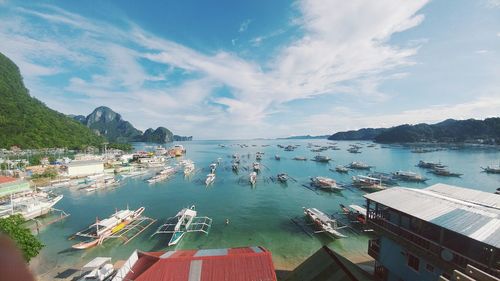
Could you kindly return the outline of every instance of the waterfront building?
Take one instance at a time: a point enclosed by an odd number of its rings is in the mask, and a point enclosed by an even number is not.
[[[23,192],[31,191],[30,186],[28,181],[16,178],[4,176],[0,176],[0,198]]]
[[[368,252],[376,261],[375,268],[375,275],[378,280],[399,281],[416,281],[439,280],[440,276],[450,279],[455,270],[464,271],[470,265],[494,276],[500,276],[500,196],[486,192],[443,184],[437,184],[423,189],[397,187],[366,195],[367,203],[367,224],[376,231],[377,238],[369,241]]]
[[[233,281],[244,280],[258,280],[275,281],[277,280],[271,254],[268,250],[262,247],[244,247],[240,248],[211,249],[199,250],[173,250],[165,252],[150,252],[134,251],[128,259],[118,271],[113,281],[133,280],[140,281],[162,281],[173,280],[180,281],[199,280],[212,281],[229,280]]]
[[[98,160],[82,160],[76,161],[77,160],[70,162],[67,167],[68,167],[68,171],[67,172],[69,177],[81,177],[91,175],[100,174],[104,173],[104,165],[102,161]]]

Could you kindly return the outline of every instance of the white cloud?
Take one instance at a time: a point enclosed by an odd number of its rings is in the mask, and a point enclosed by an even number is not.
[[[318,95],[335,94],[338,89],[358,95],[366,95],[382,100],[386,98],[377,88],[384,79],[400,78],[401,74],[386,77],[387,71],[413,64],[412,57],[418,52],[418,43],[405,48],[391,45],[389,41],[392,35],[420,24],[424,17],[417,12],[428,2],[419,0],[408,1],[402,6],[399,1],[388,0],[371,2],[331,0],[315,1],[305,0],[298,3],[302,17],[294,20],[304,32],[302,37],[276,50],[277,55],[271,61],[261,64],[224,51],[209,54],[200,52],[150,33],[131,22],[117,26],[90,19],[50,6],[35,10],[19,8],[20,15],[1,20],[5,23],[0,28],[0,50],[13,58],[27,78],[34,95],[48,95],[42,88],[43,75],[59,73],[74,73],[73,68],[82,68],[90,74],[71,77],[66,88],[52,93],[53,100],[47,100],[48,104],[60,109],[63,102],[75,104],[69,113],[88,113],[92,107],[104,104],[120,112],[124,117],[143,129],[147,126],[169,126],[178,134],[196,134],[200,137],[252,137],[273,134],[278,124],[268,124],[266,120],[270,114],[278,112],[288,101],[312,98]],[[190,75],[179,85],[169,85],[168,75],[173,69]],[[34,16],[44,21],[48,28],[43,32],[37,32],[37,25],[25,21],[24,16]],[[164,73],[153,73],[142,64],[143,60],[162,65]],[[215,90],[224,86],[232,92],[230,96],[218,96]],[[255,43],[280,34],[279,30],[266,36],[254,38]],[[60,33],[59,26],[71,27],[72,33]],[[240,32],[246,31],[251,20],[241,23]],[[78,94],[81,98],[76,103],[74,97],[68,97],[67,92]],[[161,87],[149,87],[145,84],[161,81]],[[300,129],[287,123],[288,130]]]
[[[490,52],[488,50],[484,49],[479,49],[481,50],[476,50],[475,53],[478,54],[484,54]]]
[[[253,21],[250,19],[246,19],[248,20],[243,21],[240,25],[238,32],[241,32],[239,33],[245,32],[248,28],[250,24]]]

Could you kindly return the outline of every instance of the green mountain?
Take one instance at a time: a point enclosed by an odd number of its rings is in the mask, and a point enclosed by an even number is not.
[[[141,139],[141,140],[145,142],[164,143],[171,142],[174,140],[173,135],[173,133],[169,130],[163,127],[158,127],[155,131],[151,128],[147,129],[144,133]]]
[[[79,115],[69,115],[70,117],[91,129],[98,135],[105,137],[109,142],[118,143],[124,143],[136,141],[143,142],[150,142],[163,143],[175,141],[191,141],[193,136],[183,136],[175,135],[169,130],[163,127],[159,127],[155,130],[151,128],[147,129],[144,133],[136,128],[129,122],[122,119],[121,115],[115,112],[108,107],[100,106],[95,109],[92,113],[87,116]]]
[[[97,108],[90,114],[86,117],[82,116],[83,115],[72,116],[73,118],[94,131],[97,134],[106,138],[110,142],[124,143],[127,142],[140,139],[142,135],[141,131],[133,127],[131,123],[122,119],[121,115],[115,112],[109,108],[104,106],[101,106]]]
[[[96,135],[90,130],[76,121],[56,111],[49,108],[39,100],[30,96],[28,89],[25,88],[22,77],[18,68],[11,60],[4,55],[0,53],[0,148],[8,148],[14,145],[24,148],[36,148],[59,147],[77,148],[89,145],[98,145],[102,142],[102,138]]]
[[[342,132],[338,132],[328,137],[329,140],[373,140],[381,133],[388,129],[382,128],[365,128],[358,130],[354,130]]]
[[[383,132],[375,137],[375,141],[383,143],[406,142],[448,142],[452,143],[457,142],[477,142],[491,144],[500,144],[500,118],[496,117],[483,120],[467,119],[469,120],[457,120],[449,119],[439,123],[430,125],[425,123],[414,125],[404,125],[393,127]]]
[[[414,125],[407,124],[388,128],[370,129],[362,129],[355,131],[339,132],[332,135],[327,139],[334,140],[372,140],[382,143],[401,143],[424,142],[442,142],[455,143],[470,142],[490,144],[500,144],[500,118],[496,117],[483,120],[467,119],[469,120],[458,120],[450,119],[434,124],[427,124],[423,123]]]

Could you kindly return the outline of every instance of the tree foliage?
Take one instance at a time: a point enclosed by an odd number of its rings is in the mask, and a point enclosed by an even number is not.
[[[78,122],[60,113],[49,108],[43,103],[29,95],[29,91],[25,87],[19,69],[10,59],[0,53],[0,147],[7,148],[14,145],[24,148],[35,148],[58,147],[78,148],[90,144],[97,145],[102,142],[102,138],[96,135],[90,130]]]
[[[28,262],[34,257],[38,255],[40,251],[44,246],[31,232],[28,228],[24,227],[23,224],[25,222],[24,218],[20,215],[14,215],[9,217],[0,219],[0,232],[10,237],[16,244],[22,252],[24,259]]]

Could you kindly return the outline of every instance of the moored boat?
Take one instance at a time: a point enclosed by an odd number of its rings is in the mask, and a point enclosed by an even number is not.
[[[257,173],[255,172],[251,172],[249,176],[249,180],[252,186],[256,184],[257,177]]]
[[[452,177],[459,177],[463,175],[460,173],[452,172],[446,169],[447,168],[435,167],[429,172],[439,176]]]
[[[332,160],[330,159],[332,158],[326,157],[328,156],[320,155],[319,154],[317,155],[313,158],[313,161],[319,162],[323,162],[327,163]]]
[[[348,237],[338,231],[343,227],[339,227],[337,221],[329,217],[329,216],[315,208],[304,208],[304,214],[314,223],[316,227],[320,229],[319,233],[320,232],[325,233],[335,238],[343,238]]]
[[[347,173],[349,172],[349,168],[348,168],[344,166],[339,165],[335,167],[335,171],[339,173]]]
[[[281,173],[277,175],[277,179],[279,182],[286,183],[288,180],[288,175],[285,173]]]
[[[498,166],[490,166],[484,167],[486,168],[481,167],[482,170],[487,173],[500,174],[500,165],[496,165]]]
[[[347,167],[353,169],[364,170],[368,170],[372,167],[362,162],[358,162],[354,161],[355,162],[351,162]]]
[[[254,162],[252,165],[252,167],[255,172],[259,172],[260,170],[260,164],[258,162]]]
[[[324,177],[313,177],[315,178],[311,178],[311,185],[312,185],[323,190],[330,191],[339,191],[343,190],[343,188],[338,186],[335,180],[330,178]]]
[[[210,173],[209,175],[208,173],[205,183],[207,186],[211,184],[215,181],[215,177],[216,177],[214,173]]]
[[[427,180],[427,178],[426,178],[421,175],[414,172],[408,171],[403,171],[399,170],[399,171],[394,172],[393,175],[396,179],[404,181],[417,182],[423,182]]]
[[[107,238],[123,229],[127,225],[139,217],[143,213],[145,209],[143,206],[134,211],[128,209],[122,210],[116,212],[107,219],[101,220],[96,219],[96,222],[88,227],[87,229],[78,232],[74,235],[80,237],[90,238],[90,240],[84,241],[76,244],[71,247],[77,249],[87,249],[95,246],[100,244]]]

